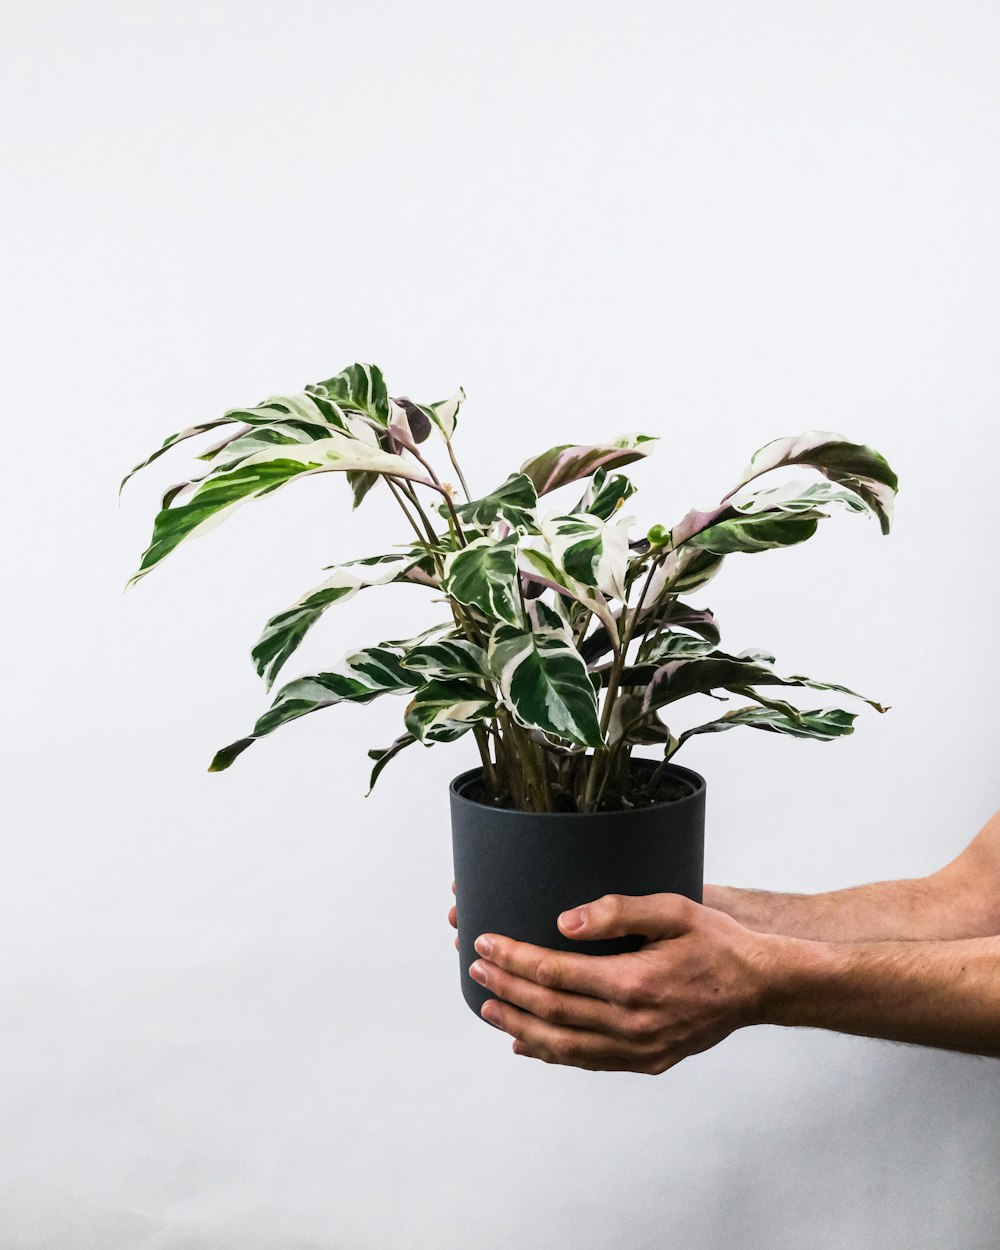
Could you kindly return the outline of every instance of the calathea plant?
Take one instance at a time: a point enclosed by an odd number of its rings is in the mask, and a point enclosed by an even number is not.
[[[631,771],[633,747],[657,747],[668,762],[688,738],[740,726],[824,741],[852,733],[855,714],[834,706],[803,710],[782,697],[791,687],[862,698],[843,686],[775,672],[770,654],[725,652],[712,611],[687,603],[733,553],[754,553],[804,542],[833,506],[873,515],[887,534],[898,480],[881,454],[835,434],[812,432],[771,442],[758,451],[733,487],[711,511],[691,511],[672,527],[656,523],[643,537],[629,538],[632,519],[622,513],[635,488],[618,469],[651,453],[656,439],[636,432],[591,445],[566,444],[531,457],[486,495],[469,490],[452,446],[463,393],[426,405],[389,395],[380,369],[356,363],[302,392],[229,412],[174,434],[132,473],[184,440],[219,429],[224,436],[198,457],[206,471],[166,491],[134,583],[182,543],[221,521],[247,500],[264,497],[306,474],[342,472],[358,508],[375,488],[399,510],[410,537],[389,553],[362,556],[327,569],[330,576],[267,622],[251,656],[269,688],[311,627],[332,607],[373,586],[404,582],[442,608],[440,619],[416,638],[380,641],[351,652],[333,669],[294,679],[281,687],[250,733],[217,752],[210,769],[224,770],[251,745],[291,721],[338,703],[367,703],[386,693],[406,696],[403,732],[386,748],[372,751],[372,785],[388,762],[410,745],[451,742],[471,732],[482,761],[483,801],[524,810],[585,812],[641,806],[665,798],[658,773]],[[675,735],[669,724],[674,704],[696,693],[741,700],[734,708]],[[432,435],[439,440],[462,492],[443,482],[427,448]],[[811,481],[766,485],[760,479],[785,466],[813,471]],[[553,509],[543,497],[575,482],[580,495],[566,507]]]

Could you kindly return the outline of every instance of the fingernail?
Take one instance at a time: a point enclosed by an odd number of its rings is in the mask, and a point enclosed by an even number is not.
[[[560,918],[563,928],[571,930],[580,929],[585,925],[586,913],[584,908],[578,908],[562,914]]]
[[[470,976],[479,983],[485,985],[487,978],[486,970],[483,964],[479,961],[475,961],[470,967]]]
[[[500,1027],[499,1020],[499,1009],[491,999],[485,1003],[481,1009],[481,1015],[486,1021],[495,1027]]]
[[[492,944],[486,936],[481,936],[475,941],[474,945],[477,952],[487,958],[491,957],[492,951]]]

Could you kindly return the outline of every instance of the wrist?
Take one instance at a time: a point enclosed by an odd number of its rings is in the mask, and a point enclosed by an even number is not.
[[[772,934],[762,935],[761,954],[758,964],[758,1023],[789,1026],[816,1024],[823,1003],[829,999],[831,987],[843,972],[848,950],[844,944],[815,941]]]

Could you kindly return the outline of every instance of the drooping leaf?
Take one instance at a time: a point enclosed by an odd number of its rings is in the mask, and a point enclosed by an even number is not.
[[[252,732],[217,752],[208,771],[217,772],[229,767],[238,755],[255,741],[291,721],[321,709],[343,702],[366,704],[382,694],[405,692],[420,684],[420,678],[406,672],[399,663],[407,644],[380,644],[354,652],[345,657],[338,671],[325,672],[291,681],[280,689],[271,706],[257,721]]]
[[[416,740],[408,731],[398,737],[386,748],[368,750],[368,757],[375,761],[370,778],[369,789],[366,795],[370,795],[380,774],[389,762],[408,746],[413,744]]]
[[[432,562],[427,553],[418,547],[407,551],[358,559],[336,567],[331,576],[302,596],[288,608],[269,619],[251,653],[258,675],[262,677],[269,689],[280,669],[299,645],[306,634],[330,605],[350,599],[363,588],[397,582],[411,582],[428,585],[434,585]]]
[[[821,514],[801,513],[790,515],[764,515],[734,518],[722,521],[692,536],[687,545],[701,548],[716,555],[725,555],[735,553],[750,553],[798,544],[810,538],[816,531]]]
[[[277,490],[295,478],[315,473],[359,469],[426,482],[423,468],[398,456],[392,455],[350,436],[332,430],[326,438],[308,444],[267,448],[241,461],[237,467],[225,472],[214,472],[200,482],[186,502],[169,506],[161,510],[155,519],[152,539],[130,584],[145,575],[182,542],[218,524],[243,503]]]
[[[442,586],[445,592],[462,604],[475,606],[490,618],[516,624],[520,623],[521,618],[517,584],[517,540],[515,535],[499,541],[488,538],[480,538],[446,557]]]
[[[850,442],[842,435],[824,431],[810,431],[801,435],[772,440],[754,454],[736,489],[764,473],[786,465],[805,465],[817,470],[830,479],[858,495],[878,518],[884,535],[890,531],[893,499],[898,489],[897,476],[882,455],[870,447]]]
[[[500,688],[504,702],[519,723],[582,746],[601,746],[603,741],[599,725],[596,692],[579,654],[562,631],[531,631],[501,624],[494,629],[489,646],[489,661],[492,673]]]
[[[692,728],[682,733],[668,756],[673,754],[687,740],[695,735],[719,732],[742,725],[766,731],[822,741],[826,741],[852,734],[856,714],[838,708],[806,711],[796,709],[797,715],[792,716],[778,709],[760,706],[748,706],[726,713],[720,718]]]
[[[539,496],[570,482],[589,476],[601,468],[609,469],[621,467],[650,454],[657,439],[643,434],[634,433],[623,435],[606,443],[590,445],[560,445],[526,461],[519,470],[531,479]]]
[[[716,649],[714,643],[704,638],[698,637],[692,634],[669,628],[652,640],[642,657],[644,662],[655,663],[678,659],[685,659],[705,656],[713,653]]]
[[[406,710],[404,719],[407,731],[420,741],[452,741],[492,715],[496,708],[495,699],[479,686],[461,679],[431,681],[419,687]]]
[[[533,510],[537,504],[537,496],[531,479],[523,474],[512,474],[496,490],[481,498],[459,506],[457,512],[462,524],[486,529],[498,520],[506,521],[512,528],[528,530],[533,524]],[[447,516],[447,505],[441,505],[439,511]]]

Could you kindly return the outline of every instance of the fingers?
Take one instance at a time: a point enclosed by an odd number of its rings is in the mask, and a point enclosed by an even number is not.
[[[620,1035],[628,1029],[626,1013],[614,1005],[583,994],[559,991],[514,974],[487,960],[479,959],[470,966],[470,976],[507,1004],[511,1004],[552,1025],[570,1027]],[[500,1011],[499,1005],[491,1001],[490,1010]]]
[[[605,1034],[584,1029],[555,1027],[507,1003],[490,1002],[484,1009],[484,1015],[499,1028],[517,1038],[513,1048],[516,1053],[551,1063],[598,1071],[625,1071],[659,1074],[675,1064],[682,1057],[669,1054],[661,1048],[635,1045]]]
[[[643,965],[634,966],[634,958],[630,956],[607,956],[596,958],[591,955],[557,951],[493,934],[483,934],[475,943],[477,953],[500,971],[530,981],[549,990],[565,991],[577,995],[586,995],[612,1003],[624,1003],[632,997],[635,987],[632,983]]]
[[[562,913],[558,919],[560,930],[578,940],[601,939],[637,934],[653,940],[675,938],[690,930],[697,915],[699,905],[681,895],[662,893],[643,896],[609,894],[583,906]]]
[[[457,908],[453,904],[448,913],[448,920],[452,927],[457,928]]]

